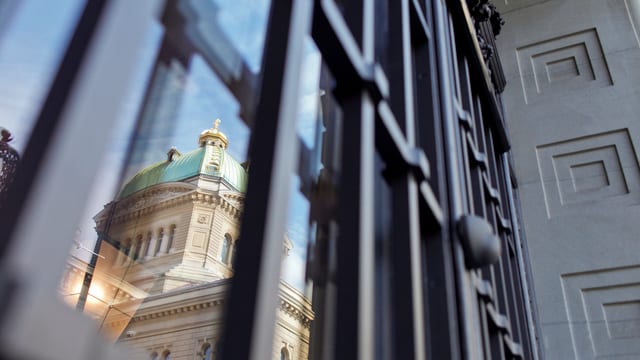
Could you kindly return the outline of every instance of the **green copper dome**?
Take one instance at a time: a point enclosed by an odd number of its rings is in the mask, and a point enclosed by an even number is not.
[[[220,178],[237,191],[245,192],[248,175],[247,170],[236,160],[226,152],[226,142],[224,147],[218,143],[201,141],[201,147],[183,154],[173,148],[168,152],[166,160],[149,166],[143,169],[127,182],[120,193],[119,198],[124,198],[136,192],[158,184],[181,181],[201,175]]]

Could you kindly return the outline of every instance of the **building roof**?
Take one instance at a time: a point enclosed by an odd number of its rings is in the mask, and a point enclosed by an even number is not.
[[[142,169],[125,184],[120,193],[119,198],[124,198],[136,192],[158,184],[183,181],[201,175],[221,178],[236,191],[245,192],[248,177],[248,173],[244,166],[226,152],[226,136],[224,144],[202,140],[202,134],[199,140],[200,148],[182,154],[176,148],[171,148],[167,154],[166,160],[153,164]],[[215,127],[202,133],[216,131],[215,135],[220,136],[217,128],[218,122]]]

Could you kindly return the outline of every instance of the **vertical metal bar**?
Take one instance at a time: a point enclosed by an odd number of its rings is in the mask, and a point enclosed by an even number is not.
[[[394,316],[393,347],[394,359],[425,359],[424,315],[423,311],[421,259],[417,184],[413,176],[405,172],[401,174],[392,174],[391,184],[392,188],[392,242],[390,246],[393,262],[393,308]],[[408,0],[389,2],[389,41],[388,64],[390,80],[390,103],[400,127],[404,130],[408,147],[415,147],[415,121],[412,52],[409,6]]]
[[[337,289],[336,308],[335,350],[334,359],[371,359],[373,355],[373,321],[373,279],[368,278],[373,275],[373,265],[368,263],[373,260],[374,247],[373,216],[374,120],[373,103],[367,94],[364,91],[343,103],[345,118],[342,138],[349,142],[349,147],[344,146],[341,159],[342,167],[340,181],[339,236],[337,246],[337,276],[336,281]]]
[[[336,300],[335,346],[333,359],[371,359],[375,356],[373,351],[374,339],[374,264],[375,245],[374,240],[374,128],[374,103],[365,90],[362,89],[338,100],[343,108],[344,117],[342,135],[342,143],[339,208],[338,212],[339,232],[337,243]],[[372,0],[348,1],[345,11],[345,20],[360,47],[364,62],[371,64],[374,58],[374,5]]]
[[[427,338],[425,342],[428,358],[439,359],[460,359],[460,352],[455,275],[452,250],[450,242],[449,224],[443,223],[441,229],[422,229],[423,233],[424,248],[422,252],[425,276],[424,297],[426,305],[425,312]],[[445,156],[442,127],[444,118],[441,114],[440,87],[436,45],[438,40],[435,36],[432,5],[436,2],[430,2],[424,9],[431,36],[428,39],[423,49],[415,49],[415,65],[417,73],[415,78],[416,90],[417,125],[420,146],[425,150],[432,166],[429,182],[438,197],[442,210],[448,214]]]
[[[450,15],[443,0],[436,0],[434,9],[435,38],[438,45],[438,62],[442,112],[443,116],[443,129],[445,148],[445,158],[449,187],[449,219],[452,238],[452,246],[455,264],[458,292],[458,304],[460,323],[460,332],[463,357],[469,359],[474,359],[480,357],[481,349],[477,328],[477,305],[474,300],[475,295],[472,291],[473,287],[464,262],[464,254],[455,232],[457,222],[464,211],[464,196],[460,171],[458,135],[458,121],[454,107],[456,94],[458,90],[455,84],[455,56],[453,34],[449,23]]]
[[[256,111],[255,125],[252,131],[249,155],[252,163],[241,231],[243,239],[239,244],[236,269],[227,302],[228,306],[224,326],[222,358],[231,359],[262,359],[271,352],[275,325],[283,237],[285,226],[291,177],[297,160],[297,138],[295,134],[304,36],[308,33],[312,11],[311,0],[294,1],[273,1],[271,9],[262,67],[263,76],[259,100]]]
[[[518,260],[520,281],[528,326],[529,339],[522,339],[522,341],[529,341],[532,352],[533,359],[538,360],[540,356],[540,351],[537,340],[537,332],[536,323],[534,318],[526,266],[525,268],[524,246],[520,237],[519,225],[514,194],[512,187],[509,165],[508,153],[502,153],[503,170],[508,197],[512,229],[515,242],[516,251]]]

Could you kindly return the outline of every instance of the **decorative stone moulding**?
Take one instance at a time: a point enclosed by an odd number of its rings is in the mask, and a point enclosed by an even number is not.
[[[598,202],[604,205],[629,206],[640,203],[640,166],[635,154],[635,148],[628,129],[620,129],[566,140],[538,146],[536,150],[540,175],[544,194],[548,217],[567,214],[581,208],[584,204]]]
[[[19,155],[15,149],[8,144],[13,139],[11,134],[8,130],[0,128],[0,202],[6,193],[11,182],[12,182],[19,159]]]
[[[488,62],[496,52],[493,43],[493,39],[485,39],[486,35],[483,35],[484,31],[481,30],[481,23],[489,22],[494,36],[498,36],[505,22],[501,16],[495,5],[488,0],[467,0],[468,7],[475,26],[477,39],[485,61]]]

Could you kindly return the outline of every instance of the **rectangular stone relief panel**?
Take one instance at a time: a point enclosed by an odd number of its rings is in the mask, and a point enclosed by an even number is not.
[[[589,202],[604,202],[620,205],[640,203],[640,169],[628,129],[622,129],[543,145],[536,148],[539,170],[547,209],[548,217],[579,209],[579,205]]]
[[[584,359],[607,358],[612,357],[630,359],[640,358],[640,266],[626,267],[600,270],[561,275],[566,310],[570,326],[574,348],[577,358]]]
[[[596,29],[586,30],[526,45],[516,49],[519,70],[526,103],[534,103],[573,91],[581,91],[596,87],[612,85],[612,80],[609,70]]]
[[[201,249],[205,246],[204,245],[206,238],[206,233],[202,232],[194,232],[192,240],[192,247]]]

